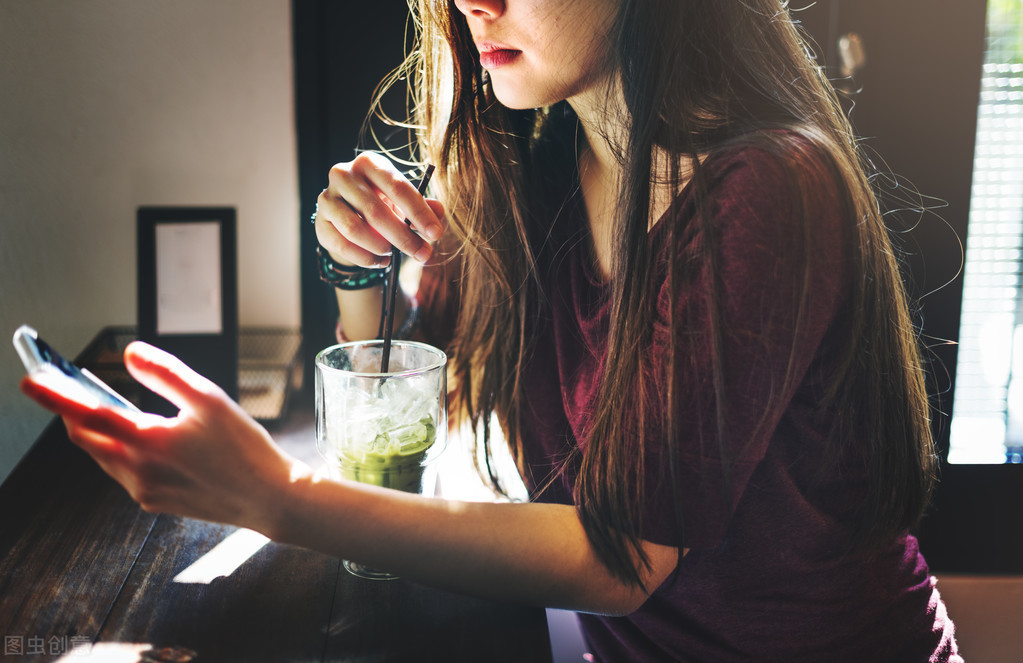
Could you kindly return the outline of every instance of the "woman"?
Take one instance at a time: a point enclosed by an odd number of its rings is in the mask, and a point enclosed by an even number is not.
[[[496,414],[532,495],[529,503],[457,504],[355,484],[321,480],[275,447],[267,434],[210,384],[165,354],[138,343],[126,351],[126,365],[139,380],[182,406],[177,419],[137,418],[75,404],[26,380],[25,391],[64,416],[71,435],[147,509],[231,523],[455,591],[580,611],[584,632],[597,660],[959,661],[951,625],[910,529],[926,507],[935,469],[921,365],[897,264],[847,124],[780,0],[459,0],[421,3],[422,34],[416,67],[420,155],[437,166],[436,199],[425,199],[384,157],[368,153],[332,169],[315,218],[318,239],[335,261],[366,270],[385,267],[391,244],[428,265],[419,293],[418,336],[446,348],[452,359],[452,413],[472,424],[491,464],[489,421]],[[375,336],[379,290],[339,290],[339,336]]]

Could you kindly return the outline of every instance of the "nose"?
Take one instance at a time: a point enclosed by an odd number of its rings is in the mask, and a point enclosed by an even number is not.
[[[505,0],[455,0],[455,4],[458,10],[466,16],[471,17],[485,19],[493,19],[498,17],[505,12]]]

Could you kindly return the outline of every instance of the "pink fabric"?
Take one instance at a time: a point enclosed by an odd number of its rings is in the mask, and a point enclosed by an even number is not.
[[[955,627],[948,615],[946,607],[937,588],[937,579],[933,575],[930,579],[932,592],[927,611],[928,615],[933,617],[933,632],[939,636],[938,647],[930,658],[928,663],[965,663],[963,657],[959,655],[957,643],[955,639]]]

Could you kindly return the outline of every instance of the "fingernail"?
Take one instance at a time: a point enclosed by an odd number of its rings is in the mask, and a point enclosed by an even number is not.
[[[424,246],[413,256],[415,260],[421,263],[425,264],[430,257],[432,252],[429,246]]]
[[[156,348],[149,344],[143,341],[137,341],[132,344],[132,352],[139,358],[150,361],[156,357],[157,353],[155,352]]]
[[[431,225],[425,228],[425,233],[426,237],[432,241],[436,241],[440,239],[442,232],[440,227],[435,225]]]
[[[138,359],[151,364],[166,364],[169,354],[165,351],[157,347],[143,341],[138,341],[132,344],[132,351]]]

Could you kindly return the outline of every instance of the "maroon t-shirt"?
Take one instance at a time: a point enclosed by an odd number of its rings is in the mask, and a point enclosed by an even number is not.
[[[712,388],[711,347],[702,335],[708,319],[702,272],[697,269],[690,286],[676,296],[676,313],[695,333],[696,345],[675,361],[681,384],[677,468],[686,539],[680,542],[670,486],[659,479],[664,460],[650,450],[643,512],[637,516],[644,540],[690,548],[675,577],[656,590],[638,611],[620,619],[581,614],[581,624],[595,660],[610,662],[661,661],[851,661],[958,661],[951,626],[914,537],[901,536],[871,558],[846,552],[854,511],[866,495],[865,470],[854,456],[825,459],[827,419],[819,410],[821,388],[843,336],[851,274],[849,229],[844,229],[835,190],[816,191],[804,220],[797,214],[792,185],[778,157],[751,146],[707,159],[707,206],[717,233],[730,445],[730,496],[725,494]],[[527,402],[521,423],[529,488],[535,501],[571,503],[578,463],[562,463],[574,446],[585,444],[605,355],[609,314],[607,287],[594,275],[583,231],[586,213],[577,195],[558,222],[563,244],[551,260],[547,290],[550,304],[524,375]],[[687,188],[648,235],[656,257],[656,311],[644,377],[648,394],[663,394],[669,344],[667,261],[684,259],[702,236],[695,232],[676,255],[665,240],[669,223],[684,227],[696,212],[693,197]],[[647,434],[653,448],[665,435],[657,412],[647,412]],[[805,302],[795,296],[807,276],[811,285]],[[647,400],[655,409],[665,404],[656,398]],[[800,308],[805,321],[795,333]]]

